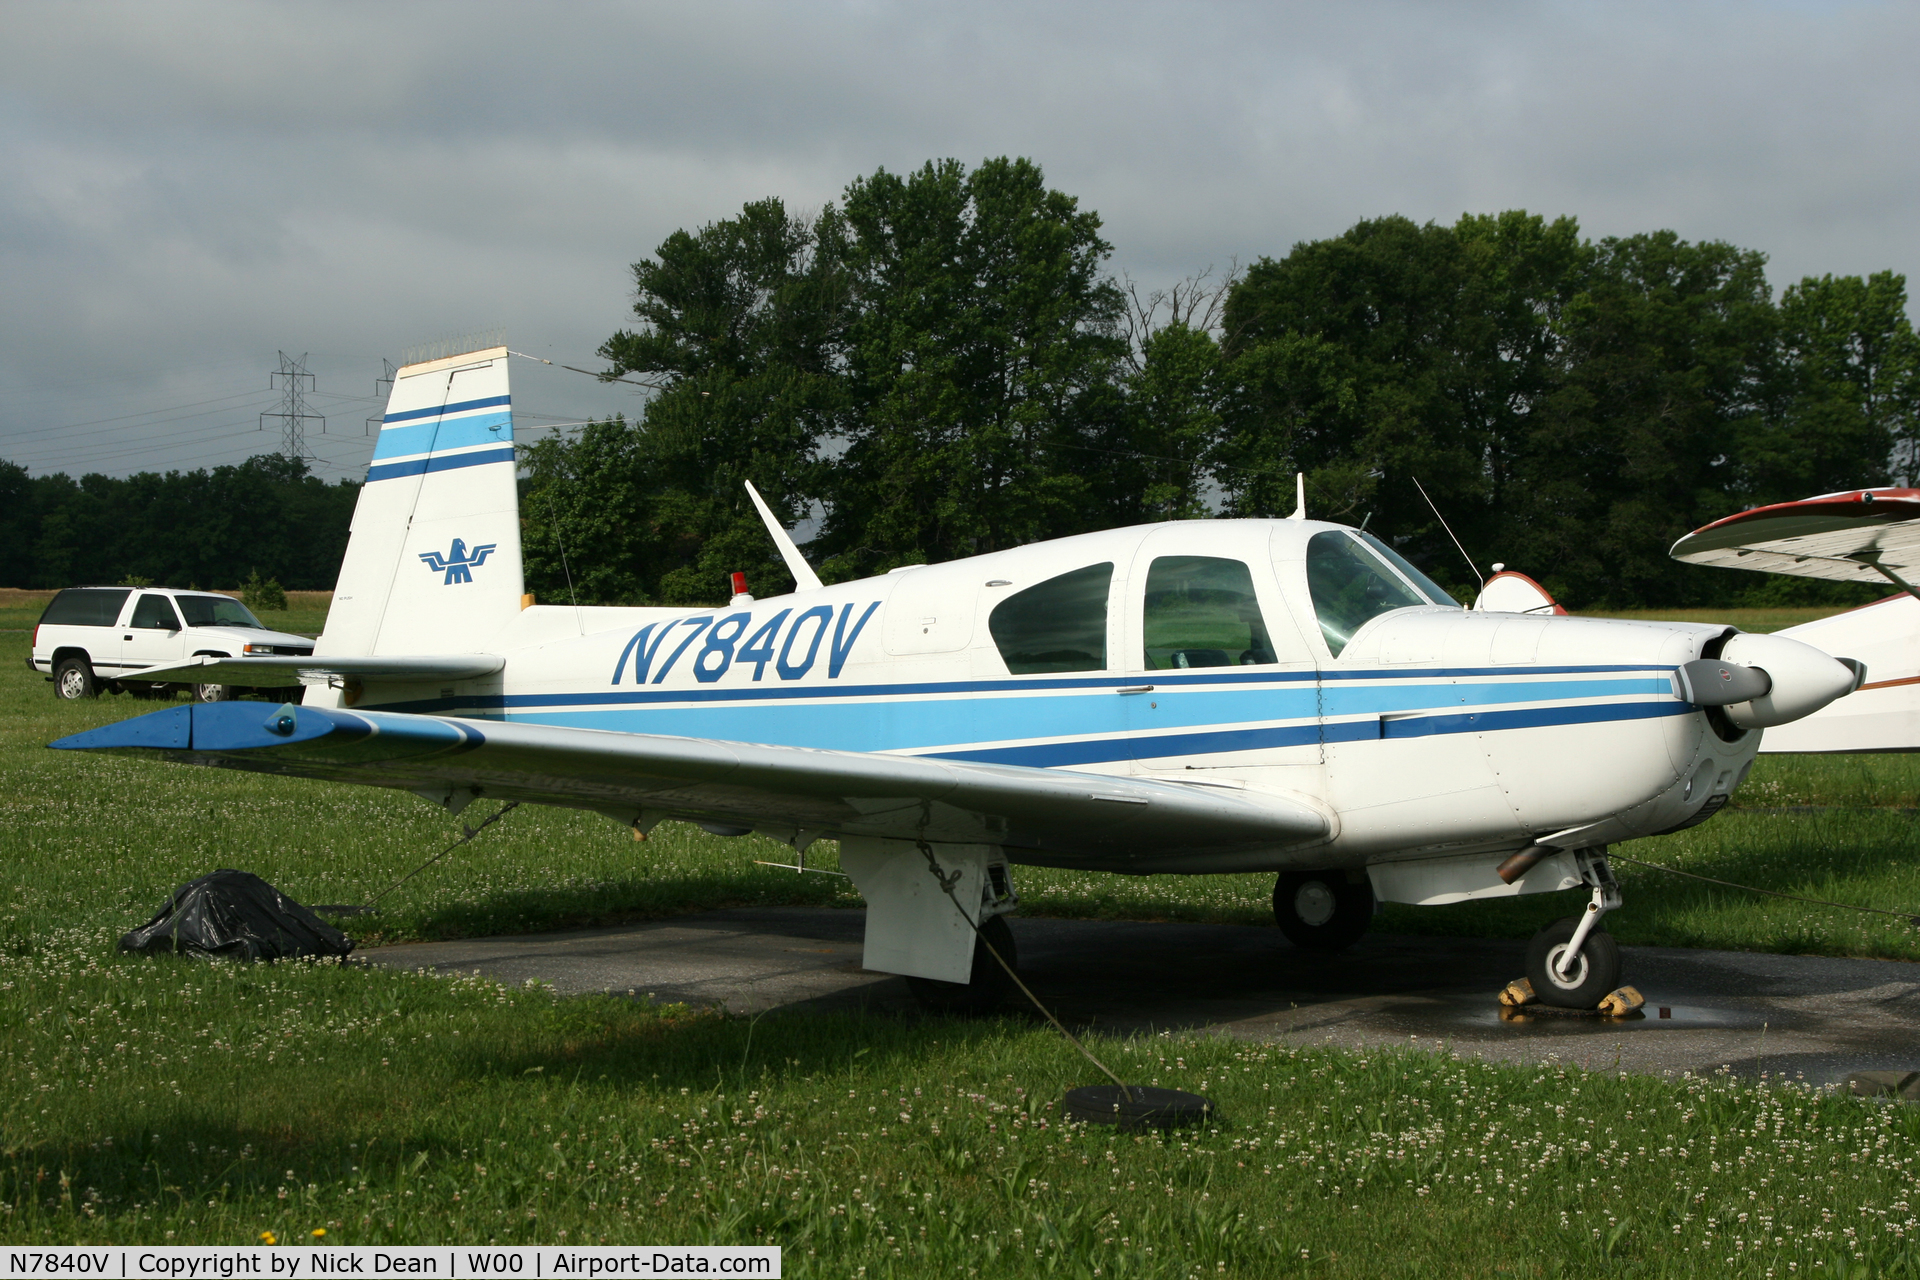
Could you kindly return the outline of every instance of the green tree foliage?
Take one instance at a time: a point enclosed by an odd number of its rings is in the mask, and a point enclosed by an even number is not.
[[[569,569],[573,592],[582,603],[644,602],[698,604],[725,600],[729,572],[744,571],[760,595],[790,589],[791,582],[741,484],[750,479],[786,524],[803,518],[818,487],[820,441],[833,430],[846,390],[834,367],[848,297],[843,222],[832,208],[811,221],[790,215],[776,198],[747,205],[739,216],[668,237],[652,259],[633,265],[639,327],[617,333],[600,349],[614,378],[634,374],[655,392],[640,419],[596,423],[574,440],[542,440],[523,452],[528,475],[521,507],[529,588],[546,599],[567,599]]]
[[[1503,557],[1541,566],[1540,580],[1575,600],[1614,605],[1702,603],[1727,587],[1713,575],[1677,573],[1666,551],[1685,532],[1748,505],[1731,462],[1740,444],[1766,418],[1764,396],[1777,328],[1760,254],[1718,242],[1689,243],[1664,232],[1600,242],[1558,324],[1566,341],[1557,380],[1522,450],[1523,489],[1503,536],[1515,548]]]
[[[1392,217],[1360,223],[1339,238],[1298,245],[1284,260],[1256,262],[1228,299],[1225,318],[1232,398],[1217,460],[1230,511],[1246,515],[1287,514],[1295,503],[1293,472],[1307,472],[1311,512],[1385,530],[1448,583],[1462,584],[1466,572],[1415,483],[1446,499],[1447,517],[1469,545],[1485,545],[1501,523],[1515,474],[1514,439],[1550,388],[1562,341],[1554,324],[1566,304],[1570,278],[1587,256],[1571,219],[1547,221],[1518,211],[1442,227]]]
[[[1369,525],[1466,599],[1478,586],[1421,487],[1483,568],[1496,559],[1531,573],[1574,608],[1854,599],[1861,589],[1677,568],[1666,550],[1685,531],[1748,506],[1913,477],[1920,469],[1920,357],[1899,275],[1806,278],[1775,299],[1758,252],[1661,231],[1587,242],[1574,221],[1512,210],[1439,225],[1383,216],[1216,279],[1206,274],[1145,298],[1107,278],[1100,221],[1025,160],[995,159],[970,170],[954,160],[860,178],[815,219],[795,219],[774,199],[666,243],[634,271],[639,325],[602,349],[613,370],[655,390],[643,413],[533,447],[525,515],[530,572],[547,599],[563,593],[562,544],[582,601],[718,602],[729,570],[746,568],[763,595],[788,581],[738,483],[751,476],[786,522],[820,518],[810,553],[831,580],[1093,529],[1214,514],[1273,516],[1293,511],[1296,471],[1307,473],[1309,514]]]
[[[0,585],[40,588],[141,579],[168,585],[234,586],[257,568],[293,589],[331,590],[344,552],[359,483],[343,480],[330,485],[309,474],[304,462],[264,454],[240,464],[186,472],[144,473],[121,479],[91,473],[76,480],[64,474],[32,477],[15,465],[0,462]]]
[[[1511,211],[1440,226],[1393,218],[1362,222],[1338,238],[1297,245],[1285,259],[1256,262],[1226,304],[1224,428],[1212,456],[1230,512],[1279,515],[1293,508],[1292,472],[1307,472],[1312,513],[1366,521],[1465,597],[1475,584],[1413,482],[1419,479],[1470,550],[1526,570],[1575,607],[1709,604],[1778,596],[1783,588],[1743,576],[1677,572],[1666,551],[1687,530],[1752,505],[1885,481],[1890,458],[1914,456],[1916,364],[1900,276],[1806,280],[1773,303],[1760,254],[1720,242],[1685,242],[1669,231],[1584,243],[1574,222]],[[1851,589],[1813,585],[1798,591],[1838,599]]]
[[[1738,461],[1743,492],[1758,503],[1785,501],[1811,494],[1890,482],[1890,466],[1898,460],[1904,477],[1909,476],[1920,406],[1920,347],[1907,320],[1904,279],[1888,271],[1868,277],[1808,278],[1786,289],[1779,302],[1779,359],[1774,375],[1774,413],[1741,443]]]
[[[832,471],[829,511],[819,543],[837,577],[987,552],[1086,527],[1091,485],[1084,477],[1118,408],[1113,378],[1125,345],[1117,332],[1121,293],[1100,269],[1110,247],[1099,237],[1099,217],[1046,185],[1038,165],[1000,158],[972,170],[951,159],[900,177],[883,170],[851,184],[845,197],[849,268],[855,291],[845,342],[849,410],[842,454]]]

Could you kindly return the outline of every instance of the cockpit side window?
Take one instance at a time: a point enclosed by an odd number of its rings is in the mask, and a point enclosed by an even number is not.
[[[1144,668],[1154,670],[1271,664],[1278,661],[1256,598],[1249,566],[1240,560],[1200,556],[1164,556],[1153,559],[1147,576],[1144,604]]]
[[[1038,583],[998,603],[989,617],[989,631],[1010,673],[1021,674],[1104,670],[1106,666],[1107,609],[1114,564],[1110,562],[1075,570]]]
[[[1307,544],[1306,567],[1309,589],[1319,626],[1332,655],[1338,657],[1353,635],[1372,618],[1396,609],[1430,604],[1396,575],[1365,545],[1341,531],[1331,530],[1314,535]]]

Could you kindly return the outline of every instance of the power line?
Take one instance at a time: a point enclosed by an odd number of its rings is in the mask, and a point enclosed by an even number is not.
[[[79,428],[127,421],[131,419],[163,413],[169,413],[238,399],[259,397],[258,391],[249,391],[186,404],[145,410],[123,415],[62,425],[30,429],[22,434],[34,435],[74,431]]]

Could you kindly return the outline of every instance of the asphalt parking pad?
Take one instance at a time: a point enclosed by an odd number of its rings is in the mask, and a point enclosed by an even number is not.
[[[1372,934],[1350,951],[1331,956],[1298,951],[1273,928],[1011,917],[1026,982],[1069,1024],[1110,1032],[1205,1030],[1255,1041],[1437,1047],[1493,1058],[1656,1073],[1729,1069],[1743,1075],[1782,1074],[1835,1084],[1857,1070],[1920,1070],[1920,964],[1661,948],[1623,948],[1625,978],[1647,997],[1643,1016],[1627,1019],[1527,1016],[1503,1021],[1494,993],[1524,969],[1524,943]],[[916,1017],[919,1008],[901,979],[860,968],[864,912],[818,908],[752,908],[712,912],[615,928],[386,947],[364,952],[367,961],[400,967],[475,970],[512,983],[537,978],[564,993],[609,992],[726,1006],[731,1011],[857,1009]]]

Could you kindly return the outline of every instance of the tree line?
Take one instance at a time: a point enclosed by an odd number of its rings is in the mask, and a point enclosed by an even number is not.
[[[0,586],[50,588],[89,583],[143,582],[181,587],[234,588],[252,578],[273,580],[286,589],[332,590],[342,560],[359,484],[344,480],[331,485],[310,474],[304,461],[263,454],[238,465],[117,478],[88,473],[77,480],[60,473],[34,477],[16,463],[0,462]]]
[[[1752,505],[1907,479],[1920,421],[1920,359],[1899,274],[1806,278],[1773,295],[1760,252],[1660,231],[1588,241],[1573,220],[1514,211],[1464,216],[1451,226],[1387,217],[1158,293],[1112,278],[1099,218],[1022,159],[996,159],[970,170],[954,160],[854,180],[840,201],[802,217],[773,197],[663,243],[633,270],[635,323],[603,344],[609,376],[648,388],[643,409],[528,448],[523,516],[531,587],[547,599],[704,604],[724,599],[728,571],[745,569],[761,595],[790,583],[740,486],[750,478],[788,525],[811,519],[810,557],[829,582],[1118,525],[1210,515],[1277,516],[1293,510],[1295,471],[1306,473],[1308,514],[1366,525],[1468,599],[1476,583],[1435,514],[1436,507],[1483,572],[1493,560],[1530,573],[1574,608],[1850,601],[1849,588],[1676,566],[1665,551],[1685,531]]]
[[[1752,505],[1910,479],[1920,432],[1920,358],[1900,274],[1807,277],[1774,295],[1760,252],[1662,231],[1586,240],[1574,220],[1510,211],[1422,225],[1394,215],[1155,292],[1113,277],[1098,215],[1051,187],[1031,160],[999,158],[970,169],[952,160],[855,179],[836,203],[802,216],[771,196],[698,229],[677,231],[632,270],[635,321],[601,346],[608,380],[641,385],[642,409],[524,447],[521,509],[529,588],[546,600],[704,605],[723,602],[736,569],[764,596],[792,583],[741,487],[750,479],[786,524],[808,529],[807,555],[829,582],[1109,527],[1210,515],[1285,516],[1304,471],[1309,514],[1367,526],[1466,599],[1477,584],[1435,510],[1483,572],[1496,560],[1533,575],[1574,609],[1853,601],[1872,589],[1676,566],[1665,551],[1685,531]],[[333,585],[358,486],[326,483],[271,455],[211,471],[70,479],[0,463],[0,582],[36,587],[128,578],[232,586],[256,571],[297,589]]]

